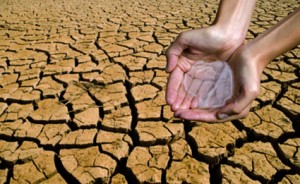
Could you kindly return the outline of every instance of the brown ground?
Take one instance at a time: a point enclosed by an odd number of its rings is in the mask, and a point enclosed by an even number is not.
[[[214,18],[218,1],[168,0],[92,0],[86,1],[72,0],[56,1],[1,0],[0,6],[0,183],[137,183],[217,183],[221,181],[225,183],[265,183],[269,181],[283,183],[295,183],[300,180],[300,52],[299,47],[285,54],[269,64],[262,77],[261,94],[253,105],[252,111],[246,119],[220,124],[213,124],[186,122],[173,118],[169,107],[164,100],[167,75],[164,70],[166,62],[164,54],[166,49],[179,32],[208,25]],[[267,1],[259,0],[252,21],[247,38],[250,40],[280,20],[299,5],[299,0],[275,0]]]

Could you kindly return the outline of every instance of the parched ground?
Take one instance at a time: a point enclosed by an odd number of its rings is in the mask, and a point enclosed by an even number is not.
[[[262,75],[261,94],[255,101],[250,114],[246,119],[220,124],[213,124],[190,122],[174,119],[170,110],[164,99],[167,78],[165,52],[172,41],[180,32],[209,25],[214,18],[219,1],[169,0],[91,0],[86,1],[72,0],[1,0],[0,7],[0,183],[176,183],[273,183],[296,183],[300,181],[300,48],[298,47],[271,62]],[[291,12],[300,4],[298,0],[274,0],[268,1],[258,0],[247,39],[252,39]]]

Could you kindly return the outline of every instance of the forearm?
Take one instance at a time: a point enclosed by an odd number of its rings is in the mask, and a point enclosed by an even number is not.
[[[228,35],[234,40],[241,42],[243,42],[247,32],[250,23],[253,10],[254,9],[256,0],[221,0],[217,15],[215,20],[214,21],[213,25],[221,28],[223,32],[223,34]]]
[[[297,46],[300,42],[300,7],[298,9],[270,29],[247,44],[245,49],[247,49],[250,54],[255,57],[255,61],[259,62],[258,65],[260,72],[263,70],[270,61],[287,51]]]

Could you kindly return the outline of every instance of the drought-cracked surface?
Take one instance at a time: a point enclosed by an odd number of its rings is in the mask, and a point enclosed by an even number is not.
[[[151,0],[147,1],[133,0],[46,1],[2,0],[0,4],[0,170],[0,183],[183,183],[240,183],[265,183],[269,182],[294,183],[300,180],[300,47],[296,48],[271,62],[262,75],[261,94],[255,101],[247,119],[219,124],[188,122],[173,118],[172,113],[164,98],[167,78],[165,52],[172,40],[182,31],[209,25],[214,18],[219,1],[167,0]],[[268,1],[258,0],[247,37],[248,41],[280,20],[300,5],[298,0],[276,0]]]

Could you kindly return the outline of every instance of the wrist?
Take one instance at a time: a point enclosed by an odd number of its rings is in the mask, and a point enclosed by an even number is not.
[[[262,74],[265,67],[267,66],[268,62],[268,61],[259,50],[255,46],[255,45],[250,44],[246,44],[246,45],[241,46],[239,50],[238,49],[239,60],[244,61],[251,63],[252,67],[254,65],[257,70],[257,72],[260,76]]]
[[[246,36],[249,25],[251,18],[252,13],[255,5],[255,0],[221,0],[217,15],[212,25],[213,26],[218,27],[216,28],[222,32],[219,34],[224,34],[224,36],[228,38],[227,40],[234,43],[238,45],[243,43]]]
[[[240,45],[242,45],[245,39],[245,36],[241,33],[243,32],[233,30],[228,27],[231,27],[226,25],[226,24],[217,23],[215,24],[210,26],[210,33],[214,39],[217,43],[216,45],[218,45],[220,49],[224,51],[229,50],[235,51]]]
[[[266,67],[269,62],[282,54],[298,45],[300,43],[300,39],[299,30],[300,24],[299,20],[300,16],[300,7],[295,11],[267,31],[257,37],[253,40],[252,40],[247,44],[248,50],[255,54],[258,59],[262,68]]]
[[[239,28],[236,28],[229,23],[217,22],[213,25],[212,26],[214,27],[216,34],[222,35],[224,42],[225,42],[232,45],[241,45],[244,41],[246,36],[244,33],[243,29]]]

